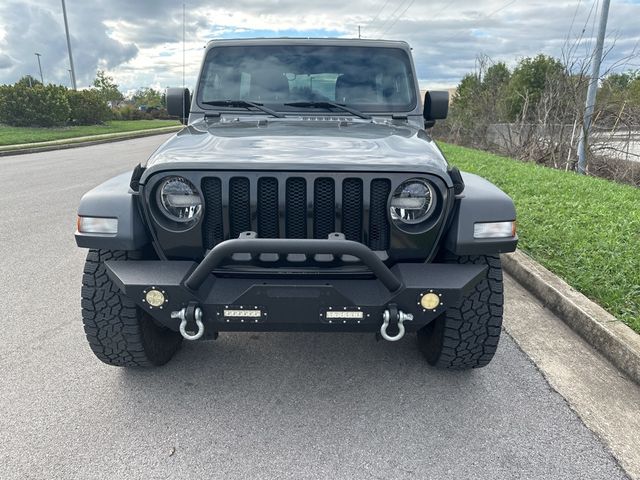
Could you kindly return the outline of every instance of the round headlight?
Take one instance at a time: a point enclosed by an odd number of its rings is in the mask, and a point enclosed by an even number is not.
[[[404,182],[396,189],[392,197],[390,207],[390,214],[392,219],[406,224],[417,224],[422,222],[429,218],[434,209],[436,199],[433,188],[427,180],[417,179],[412,179]]]
[[[199,193],[191,182],[185,178],[176,176],[165,179],[158,188],[158,201],[162,211],[170,220],[181,223],[186,223],[194,221],[200,216],[202,209],[202,199]]]

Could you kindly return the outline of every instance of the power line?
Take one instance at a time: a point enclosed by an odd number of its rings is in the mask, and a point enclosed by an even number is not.
[[[386,7],[389,4],[390,0],[386,0],[382,6],[378,11],[371,21],[370,20],[369,24],[373,24],[378,18],[379,16]]]
[[[456,0],[452,0],[447,3],[439,10],[431,15],[431,17],[436,18],[443,12],[449,8]],[[409,8],[413,4],[415,0],[413,0],[408,6],[402,13],[399,17],[396,18],[396,19],[391,26],[386,29],[381,35],[383,35],[389,32],[397,22],[406,12]]]
[[[567,37],[567,41],[568,39],[574,26],[578,11],[581,4],[581,0],[578,0],[577,4],[576,5],[570,26],[568,30]]]
[[[387,5],[389,4],[390,0],[388,0],[379,3],[383,6],[377,11],[377,12],[373,18],[367,23],[367,27],[366,28],[373,25]]]
[[[497,13],[505,9],[515,3],[518,0],[511,0],[505,4],[497,9],[486,15],[481,18],[481,20],[486,20],[490,18]],[[455,37],[459,36],[459,33],[456,33],[449,36],[439,41],[442,42],[447,41]]]
[[[397,12],[399,12],[401,8],[405,5],[408,0],[402,0],[393,11],[382,24],[376,32],[376,35],[379,35],[385,28],[389,22],[392,18],[395,18]]]
[[[443,6],[443,8],[438,11],[434,14],[433,13],[433,17],[436,17],[443,12],[449,8],[455,1],[456,0],[452,0]]]
[[[595,8],[595,12],[593,18],[590,37],[590,41],[589,44],[588,49],[591,50],[592,41],[594,36],[595,28],[597,13],[598,10],[600,5],[600,0],[595,0],[594,2]]]
[[[563,51],[566,51],[567,59],[569,59],[571,55],[571,48],[569,48],[567,52],[567,47],[569,44],[570,37],[572,33],[580,6],[582,0],[578,0],[572,19],[571,23],[567,32],[563,46]]]
[[[405,9],[400,13],[389,27],[382,32],[380,36],[383,36],[393,28],[398,21],[407,11],[413,4],[416,0],[411,0]]]
[[[485,20],[492,17],[495,14],[503,10],[516,2],[518,0],[511,0],[510,2],[506,3],[506,4],[490,13],[485,17],[484,18]]]

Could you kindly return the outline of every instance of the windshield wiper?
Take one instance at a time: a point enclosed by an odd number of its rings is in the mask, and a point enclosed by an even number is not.
[[[333,108],[339,109],[345,111],[363,119],[371,119],[371,116],[357,110],[348,106],[329,101],[302,101],[298,102],[283,103],[286,106],[300,107],[319,108],[324,108],[328,109]]]
[[[277,118],[283,118],[286,116],[279,113],[259,103],[243,100],[219,100],[215,101],[205,101],[201,103],[213,106],[217,106],[237,108],[254,108],[262,111]]]

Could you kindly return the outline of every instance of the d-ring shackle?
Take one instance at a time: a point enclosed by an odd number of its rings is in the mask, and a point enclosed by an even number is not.
[[[182,320],[179,326],[179,330],[182,336],[187,340],[196,340],[202,337],[204,333],[204,326],[202,320],[203,314],[200,307],[191,308],[189,307],[185,307],[178,311],[171,313],[171,318]],[[187,312],[192,309],[192,315],[197,327],[197,331],[194,333],[188,332],[186,328],[188,320],[188,316],[190,316],[191,312]]]
[[[400,340],[404,336],[405,332],[405,328],[403,324],[404,321],[413,321],[413,314],[407,314],[400,310],[394,309],[397,312],[398,332],[396,335],[391,336],[387,334],[387,329],[391,320],[392,315],[389,309],[386,309],[383,314],[383,322],[380,329],[380,333],[382,337],[386,340],[392,342]]]

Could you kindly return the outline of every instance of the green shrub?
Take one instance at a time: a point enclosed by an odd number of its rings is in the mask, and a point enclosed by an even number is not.
[[[117,121],[123,120],[122,114],[120,109],[118,108],[111,108],[110,111],[111,109],[110,116],[111,114],[111,119]]]
[[[149,115],[154,119],[160,119],[164,120],[172,118],[168,115],[166,108],[162,107],[158,108],[155,108],[148,112]]]
[[[112,115],[110,110],[99,92],[94,90],[82,90],[78,91],[72,90],[67,90],[67,97],[70,108],[70,119],[74,124],[87,125],[99,124],[111,119]]]
[[[66,94],[66,88],[61,86],[36,84],[31,87],[25,84],[18,83],[14,85],[0,85],[0,123],[15,126],[34,126],[47,127],[64,125],[69,118],[70,109]]]
[[[144,112],[139,110],[135,106],[128,104],[120,106],[116,111],[116,115],[118,119],[123,120],[132,120],[151,119],[151,117]]]

